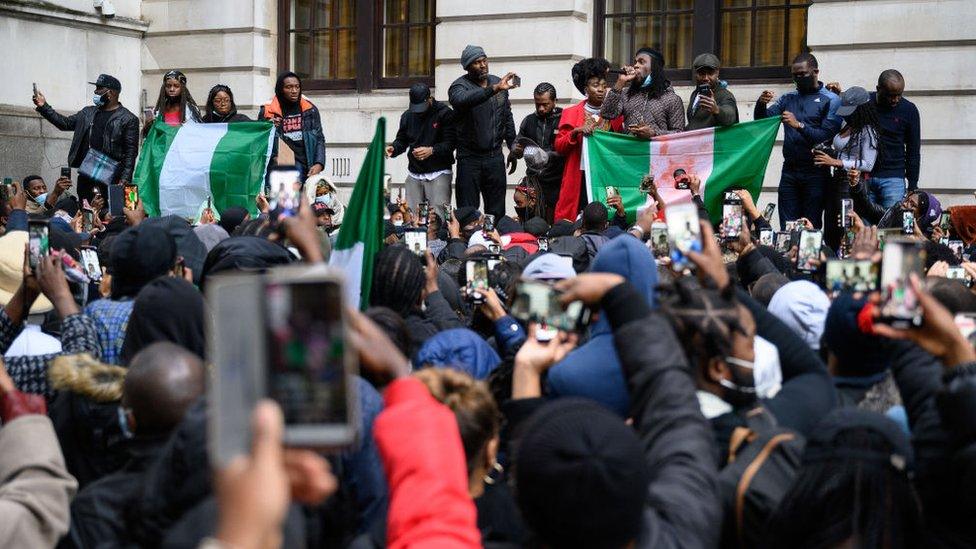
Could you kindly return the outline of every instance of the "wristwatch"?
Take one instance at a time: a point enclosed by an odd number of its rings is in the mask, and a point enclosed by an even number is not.
[[[632,232],[636,231],[636,235],[640,240],[644,240],[646,234],[642,227],[636,224],[628,229],[628,232]]]

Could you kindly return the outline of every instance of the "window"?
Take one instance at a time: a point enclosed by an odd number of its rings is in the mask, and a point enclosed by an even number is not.
[[[306,89],[330,90],[353,89],[364,92],[376,87],[405,87],[414,81],[433,82],[433,65],[435,0],[279,0],[279,69],[291,70],[302,76]]]
[[[727,79],[789,78],[788,64],[796,54],[806,50],[806,17],[810,0],[597,0],[594,50],[616,65],[629,63],[634,52],[643,45],[660,50],[665,58],[668,78],[677,82],[687,82],[690,77],[690,65],[695,55],[705,52],[715,52],[723,61],[722,76]]]

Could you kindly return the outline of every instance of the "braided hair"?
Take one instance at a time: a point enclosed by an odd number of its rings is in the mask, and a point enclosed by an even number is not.
[[[417,256],[404,245],[396,244],[385,248],[378,252],[375,259],[370,296],[370,307],[381,306],[387,307],[404,317],[417,309],[426,281],[422,265]]]
[[[851,115],[845,118],[846,125],[850,130],[850,138],[840,152],[849,157],[855,156],[860,154],[862,142],[866,139],[873,143],[874,147],[877,151],[876,166],[881,164],[883,152],[880,141],[880,124],[875,101],[870,101],[864,104],[859,105]]]
[[[732,294],[726,295],[714,289],[702,287],[696,280],[686,277],[676,281],[671,292],[662,296],[662,308],[670,319],[690,361],[696,367],[714,357],[725,357],[731,355],[734,332],[743,332],[736,303]]]
[[[535,87],[533,94],[541,96],[542,95],[548,94],[554,103],[557,99],[557,93],[555,87],[550,83],[546,82],[542,82]]]
[[[530,210],[531,215],[527,215],[525,219],[519,220],[523,223],[534,217],[547,218],[546,213],[546,209],[543,198],[542,187],[537,177],[532,175],[526,175],[515,188],[515,191],[524,193],[529,201],[535,200],[535,205]]]

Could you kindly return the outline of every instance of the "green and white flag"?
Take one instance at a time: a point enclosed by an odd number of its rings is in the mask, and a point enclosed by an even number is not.
[[[190,123],[176,127],[157,121],[152,127],[142,146],[134,177],[145,211],[152,216],[175,214],[185,218],[195,219],[208,196],[213,198],[214,207],[218,212],[233,206],[245,207],[256,216],[255,198],[262,188],[274,140],[273,126],[270,122],[202,123]]]
[[[378,121],[374,137],[368,149],[349,202],[345,209],[343,220],[330,259],[330,265],[342,269],[345,273],[348,303],[358,303],[362,310],[368,307],[375,255],[381,250],[384,226],[383,219],[384,200],[383,185],[385,158],[385,137],[386,119],[381,117]]]
[[[724,192],[731,188],[748,190],[755,201],[759,194],[771,151],[780,125],[780,118],[769,118],[718,128],[710,128],[654,137],[650,142],[627,135],[599,131],[587,139],[584,156],[590,201],[606,202],[606,186],[615,186],[619,190],[630,220],[634,220],[637,209],[642,209],[648,199],[639,192],[640,181],[647,173],[651,173],[664,202],[670,203],[688,199],[689,191],[674,189],[673,172],[680,168],[699,177],[702,182],[701,194],[713,222],[720,222]]]

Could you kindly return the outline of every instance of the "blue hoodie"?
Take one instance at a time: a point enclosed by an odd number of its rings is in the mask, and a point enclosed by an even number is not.
[[[614,344],[611,328],[605,315],[601,315],[596,323],[591,326],[589,341],[573,351],[550,369],[548,377],[549,395],[553,397],[578,396],[594,400],[623,417],[629,414],[629,393]],[[606,243],[594,258],[590,271],[620,274],[644,294],[650,307],[654,307],[654,289],[657,283],[657,270],[655,262],[648,249],[636,239],[628,236],[621,236]]]
[[[485,379],[500,364],[501,359],[495,350],[477,333],[467,328],[456,328],[440,332],[426,340],[418,351],[413,366],[418,369],[431,366],[438,367],[450,367],[466,373],[479,380]]]

